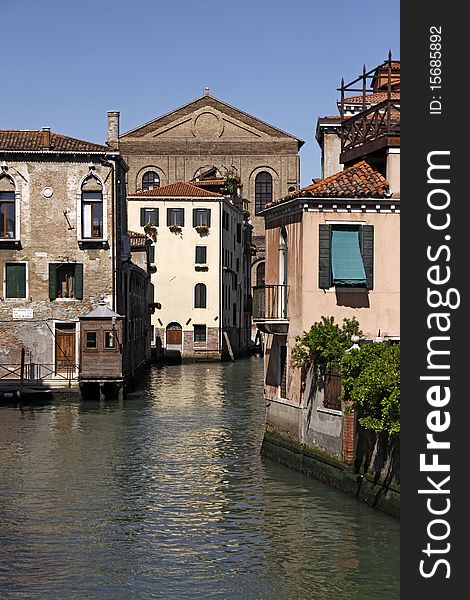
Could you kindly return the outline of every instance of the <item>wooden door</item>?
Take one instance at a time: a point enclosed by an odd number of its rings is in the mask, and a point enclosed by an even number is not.
[[[181,345],[182,341],[182,329],[173,328],[171,329],[167,329],[167,331],[166,342],[167,346],[172,345]]]
[[[75,348],[76,344],[75,341],[76,337],[75,328],[75,324],[57,324],[55,330],[55,368],[57,373],[70,372],[75,370],[76,360]]]

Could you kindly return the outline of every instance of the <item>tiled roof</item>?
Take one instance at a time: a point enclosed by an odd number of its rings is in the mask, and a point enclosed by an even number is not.
[[[277,204],[301,197],[324,198],[360,198],[385,197],[388,192],[388,184],[386,180],[379,172],[375,170],[365,161],[361,161],[355,165],[299,190],[291,193],[285,197],[266,205],[266,209]]]
[[[366,95],[366,104],[377,104],[383,101],[388,99],[388,92],[376,92],[371,94]],[[354,104],[363,102],[363,95],[344,98],[344,103],[354,103]],[[392,91],[390,95],[392,100],[400,100],[400,91]]]
[[[213,185],[224,185],[225,181],[224,178],[213,178],[211,179],[201,179],[197,181],[193,180],[189,183],[196,186]]]
[[[211,192],[187,182],[177,182],[160,187],[142,191],[140,190],[129,196],[162,197],[186,197],[190,198],[195,197],[220,198],[224,197],[222,194]]]
[[[21,151],[39,151],[43,149],[43,137],[44,131],[40,130],[0,130],[0,150]],[[53,151],[66,152],[106,152],[109,150],[107,146],[89,142],[50,132],[50,138],[51,142],[49,149]]]

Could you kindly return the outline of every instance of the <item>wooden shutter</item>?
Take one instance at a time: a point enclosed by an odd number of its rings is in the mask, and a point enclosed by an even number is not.
[[[52,300],[57,297],[57,269],[60,265],[56,263],[49,263],[49,298]]]
[[[153,225],[158,226],[159,226],[159,210],[158,208],[154,208],[153,211]]]
[[[373,273],[374,251],[374,225],[363,225],[361,229],[361,251],[366,277],[366,285],[367,289],[373,289]]]
[[[198,212],[199,209],[193,209],[193,227],[196,227],[198,224],[197,220]]]
[[[319,227],[319,288],[324,289],[329,289],[331,286],[331,225],[321,224]]]
[[[140,224],[141,226],[145,226],[146,224],[146,212],[145,208],[140,207]]]
[[[211,225],[211,209],[206,209],[207,215],[207,226],[210,227]]]
[[[6,270],[6,298],[26,298],[26,266],[24,263],[12,264],[10,263],[5,266]]]
[[[181,213],[181,222],[180,226],[183,227],[184,227],[184,208],[180,208],[182,209],[178,209]]]
[[[83,300],[83,264],[78,262],[75,266],[75,298],[79,300]]]

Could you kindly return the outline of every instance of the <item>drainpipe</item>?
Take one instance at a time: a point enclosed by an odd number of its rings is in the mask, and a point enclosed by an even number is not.
[[[112,266],[112,310],[116,312],[116,267],[115,244],[115,190],[117,189],[116,180],[116,171],[114,163],[101,158],[100,162],[104,166],[110,167],[112,171],[111,186],[111,212],[112,234],[111,250]]]

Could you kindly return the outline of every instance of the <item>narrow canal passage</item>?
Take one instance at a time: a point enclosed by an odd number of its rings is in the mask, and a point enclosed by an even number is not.
[[[0,598],[5,599],[171,599],[362,600],[395,599],[399,597],[399,522],[332,489],[259,456],[264,424],[262,360],[254,358],[227,364],[192,364],[151,369],[140,390],[132,393],[124,403],[100,403],[60,402],[37,408],[0,407]]]

